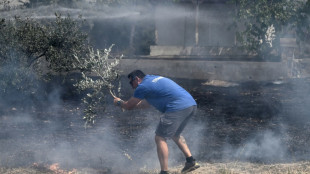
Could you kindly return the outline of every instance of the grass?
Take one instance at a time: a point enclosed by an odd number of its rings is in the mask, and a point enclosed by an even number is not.
[[[309,174],[310,172],[310,162],[306,161],[308,162],[289,163],[267,164],[260,164],[254,163],[240,162],[218,163],[202,163],[200,168],[190,173],[191,174]],[[182,166],[178,166],[171,169],[169,170],[174,174],[179,174],[180,169],[181,171]],[[140,174],[158,174],[160,170],[156,171],[143,172]]]
[[[263,164],[243,162],[214,163],[200,163],[201,167],[194,171],[188,174],[310,174],[310,161],[304,161],[306,162],[287,163],[267,164]],[[65,170],[58,168],[53,168],[53,164],[52,167],[48,166],[42,167],[44,166],[37,166],[13,168],[0,167],[0,173],[3,174],[113,174],[113,171],[109,170],[102,170],[83,168],[85,169],[79,169]],[[154,170],[142,169],[138,172],[135,172],[135,174],[158,174],[160,170]],[[171,168],[170,169],[171,174],[179,174],[183,166],[179,165]],[[120,173],[114,173],[117,174],[122,174]]]

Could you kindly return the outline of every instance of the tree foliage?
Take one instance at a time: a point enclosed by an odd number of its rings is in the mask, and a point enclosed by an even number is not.
[[[307,1],[302,7],[298,9],[296,19],[296,33],[300,41],[308,41],[309,43],[310,37],[310,1],[308,0]]]
[[[280,40],[280,37],[284,37],[286,33],[287,34],[292,31],[297,31],[298,35],[301,40],[306,36],[309,37],[309,1],[305,2],[301,1],[275,0],[261,0],[257,1],[237,0],[232,0],[236,5],[237,9],[236,16],[236,24],[239,28],[237,35],[237,39],[245,48],[249,50],[257,53],[261,55],[268,54],[272,51],[278,49]],[[271,35],[274,38],[270,38]]]
[[[104,102],[105,94],[109,91],[114,88],[113,83],[118,77],[119,71],[115,68],[119,63],[120,58],[109,59],[111,50],[113,45],[109,49],[105,49],[104,52],[99,50],[95,51],[91,48],[89,48],[89,54],[86,55],[86,58],[75,55],[77,62],[74,66],[83,69],[90,69],[90,72],[86,73],[82,72],[82,78],[79,82],[75,84],[79,90],[83,91],[87,91],[86,95],[82,100],[86,107],[84,110],[85,115],[83,117],[86,121],[86,125],[89,123],[94,125],[100,106],[104,106]]]
[[[24,52],[25,46],[20,42],[22,34],[20,31],[21,27],[16,25],[17,20],[15,21],[7,21],[3,18],[0,23],[0,68],[1,66],[0,73],[1,80],[0,82],[2,95],[9,95],[16,92],[19,93],[30,94],[34,92],[37,86],[35,82],[38,78],[33,71],[29,67],[27,62],[28,58],[27,56],[31,53]]]
[[[39,0],[29,0],[29,2],[27,2],[26,1],[25,6],[29,8],[31,7],[35,7],[45,5],[57,5],[69,7],[73,7],[84,2],[84,3],[87,1],[83,0],[43,0],[45,1]],[[146,4],[149,3],[149,0],[97,0],[94,2],[97,6],[98,5],[117,6],[142,4]]]
[[[56,73],[69,72],[77,68],[72,66],[76,60],[74,55],[87,55],[88,49],[87,34],[81,31],[82,24],[80,19],[76,20],[56,14],[55,20],[43,21],[38,21],[31,18],[23,18],[17,17],[11,20],[5,19],[0,19],[0,75],[1,79],[0,84],[1,92],[1,96],[19,95],[30,96],[41,95],[37,92],[43,79],[43,71]]]
[[[0,96],[21,95],[28,97],[31,95],[41,95],[37,92],[40,87],[38,82],[41,81],[43,76],[40,71],[42,62],[46,64],[45,68],[51,72],[56,73],[70,72],[74,71],[81,74],[82,79],[77,79],[75,86],[80,90],[88,93],[83,99],[86,109],[84,110],[86,123],[94,123],[97,112],[101,105],[103,105],[105,94],[109,89],[113,88],[113,83],[118,77],[118,72],[115,67],[119,64],[119,59],[111,59],[110,52],[112,47],[106,49],[102,52],[98,50],[96,52],[87,42],[89,36],[81,31],[81,19],[76,20],[56,14],[56,19],[49,21],[37,21],[30,18],[16,18],[13,20],[0,19],[0,79]]]
[[[75,6],[73,5],[79,2],[84,0],[43,0],[45,1],[39,0],[30,0],[27,2],[25,2],[25,6],[29,8],[31,8],[39,6],[57,5],[59,5],[68,7]]]
[[[29,18],[24,19],[16,17],[14,20],[8,20],[2,19],[0,29],[0,35],[2,36],[0,39],[0,61],[2,64],[17,61],[25,66],[30,66],[40,59],[45,59],[48,63],[49,69],[58,72],[73,71],[72,64],[75,61],[74,54],[86,54],[88,45],[87,40],[87,34],[82,32],[81,27],[81,21],[77,21],[70,18],[70,16],[66,17],[56,14],[56,19],[46,23],[42,23]]]

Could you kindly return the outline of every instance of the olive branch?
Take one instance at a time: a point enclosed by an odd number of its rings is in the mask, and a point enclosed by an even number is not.
[[[88,124],[94,124],[95,120],[98,115],[98,109],[100,106],[104,106],[104,97],[108,89],[113,97],[117,96],[111,91],[114,87],[113,82],[119,78],[119,71],[117,67],[122,56],[118,58],[110,56],[111,48],[112,50],[113,45],[108,48],[103,50],[105,51],[96,50],[96,52],[93,48],[89,48],[89,52],[84,59],[74,56],[77,62],[73,65],[76,67],[86,71],[81,73],[82,78],[74,85],[81,91],[86,91],[87,94],[81,99],[86,106],[84,110],[84,114],[83,118],[86,122],[85,123],[85,127]],[[120,84],[118,90],[120,92]]]

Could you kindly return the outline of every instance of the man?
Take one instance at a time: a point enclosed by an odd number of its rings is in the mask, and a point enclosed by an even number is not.
[[[119,98],[114,98],[114,104],[128,110],[136,108],[145,108],[150,104],[163,113],[163,115],[160,119],[160,121],[156,130],[155,140],[157,148],[157,153],[161,168],[160,174],[164,174],[168,173],[168,148],[166,140],[171,139],[175,142],[186,158],[185,166],[182,170],[182,173],[186,173],[200,167],[193,157],[185,141],[184,137],[180,136],[189,119],[195,114],[197,105],[194,99],[187,91],[170,79],[161,76],[151,75],[145,75],[141,70],[135,70],[128,75],[132,88],[135,89],[134,94],[128,101],[124,101]]]

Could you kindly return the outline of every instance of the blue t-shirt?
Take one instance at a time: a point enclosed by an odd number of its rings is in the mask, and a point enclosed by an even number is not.
[[[161,76],[151,75],[146,75],[143,79],[143,81],[139,84],[134,93],[134,97],[141,99],[146,99],[148,103],[152,105],[157,109],[162,112],[169,112],[178,111],[187,108],[191,106],[197,105],[195,101],[191,95],[183,88],[170,79]]]

